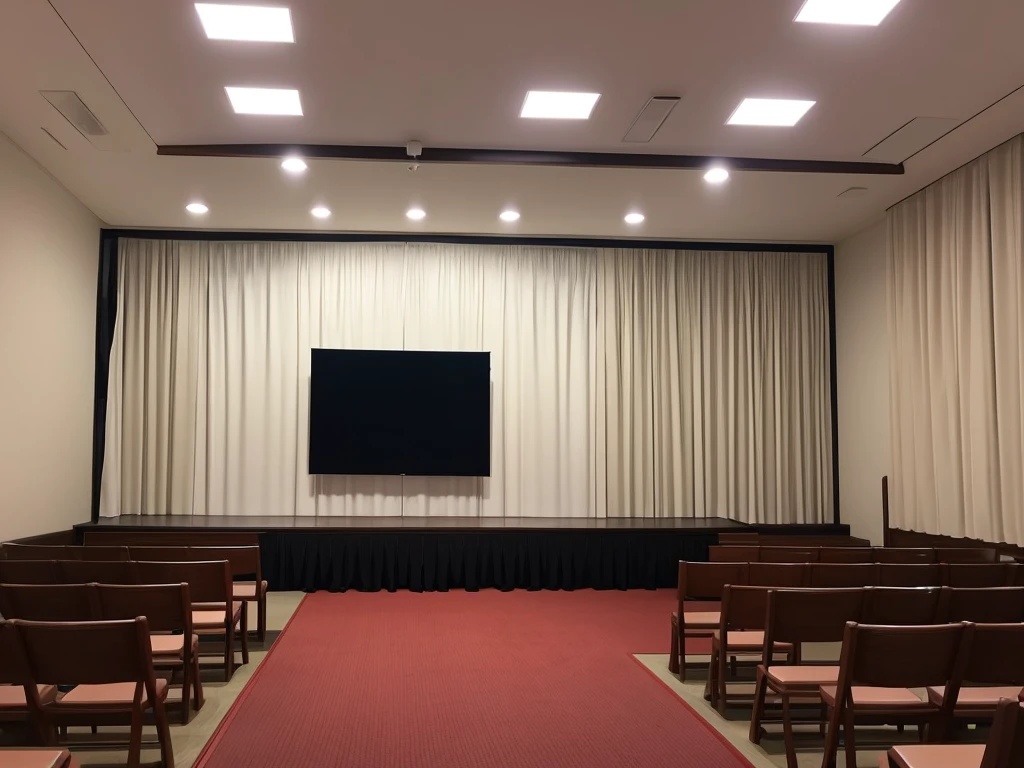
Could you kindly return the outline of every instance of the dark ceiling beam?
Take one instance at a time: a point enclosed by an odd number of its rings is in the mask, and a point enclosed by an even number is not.
[[[790,173],[881,175],[901,175],[905,172],[902,164],[855,161],[802,160],[632,153],[549,151],[490,149],[438,148],[424,147],[420,156],[414,159],[408,155],[405,146],[364,146],[292,144],[215,144],[211,145],[166,145],[158,147],[158,155],[175,156],[236,158],[277,158],[295,154],[306,159],[322,159],[460,164],[512,165],[593,168],[702,170],[719,163],[734,171],[754,171]]]

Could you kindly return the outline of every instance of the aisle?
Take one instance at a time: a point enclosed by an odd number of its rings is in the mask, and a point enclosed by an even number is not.
[[[611,767],[749,768],[749,763],[632,658],[631,653],[664,652],[668,642],[668,616],[673,604],[672,590],[616,592],[579,592],[319,593],[308,596],[196,766],[204,768],[304,766],[358,766],[368,768],[419,766]]]

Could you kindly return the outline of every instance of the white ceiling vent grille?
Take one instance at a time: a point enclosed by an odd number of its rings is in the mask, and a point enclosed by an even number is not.
[[[646,143],[651,141],[680,100],[680,97],[652,97],[641,111],[622,140],[629,143]]]
[[[99,151],[125,151],[119,141],[114,137],[97,117],[74,91],[58,90],[42,90],[38,92],[87,140]]]

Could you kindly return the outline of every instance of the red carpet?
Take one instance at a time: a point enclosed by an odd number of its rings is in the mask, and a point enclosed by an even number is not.
[[[667,653],[673,590],[614,592],[344,593],[309,594],[196,763],[201,768],[312,766],[406,767],[410,766],[575,768],[672,766],[676,768],[750,768],[750,764],[629,654]]]

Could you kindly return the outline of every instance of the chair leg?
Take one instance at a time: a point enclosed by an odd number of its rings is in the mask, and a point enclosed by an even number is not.
[[[677,624],[672,624],[671,628],[670,647],[669,670],[672,673],[680,673],[679,646],[679,630]]]
[[[131,768],[139,768],[141,761],[141,748],[143,720],[143,714],[140,707],[133,706],[131,715],[130,734],[128,750],[128,760],[127,765]]]
[[[761,721],[763,717],[766,704],[767,684],[767,677],[762,672],[759,666],[756,673],[756,681],[750,727],[748,737],[749,741],[756,745],[760,743],[761,737]]]
[[[709,700],[713,708],[717,708],[717,676],[719,649],[717,641],[713,641],[710,661],[706,679],[705,692],[705,699]],[[685,656],[682,661],[685,665]]]
[[[164,768],[174,768],[173,748],[169,730],[169,725],[165,706],[163,701],[157,700],[153,703],[154,718],[160,747],[161,761]],[[185,706],[186,714],[188,710],[188,704],[187,699],[183,699]]]
[[[224,646],[224,667],[225,681],[230,681],[234,670],[234,624],[229,610],[229,615],[226,624]]]
[[[257,636],[258,640],[261,644],[265,643],[266,639],[267,595],[262,591],[261,585],[257,585],[257,589],[259,595],[257,603]]]
[[[181,710],[181,721],[183,725],[189,724],[191,709],[191,694],[190,685],[192,676],[191,661],[191,657],[188,664],[183,664],[182,671]]]
[[[242,664],[249,664],[248,635],[248,625],[247,621],[248,605],[247,601],[242,603],[240,628],[241,630],[241,642]]]
[[[788,694],[783,693],[781,697],[782,701],[783,725],[784,742],[785,746],[787,763],[787,768],[797,768],[797,760],[796,756],[791,715],[790,710],[790,698]]]
[[[828,725],[826,733],[823,756],[822,768],[834,768],[837,762],[838,744],[838,736],[840,725],[840,705],[837,701],[837,705],[829,710]]]
[[[852,707],[847,707],[845,711],[844,730],[843,728],[845,748],[846,764],[852,768],[856,767],[855,723],[854,720],[854,711]]]
[[[203,705],[205,700],[202,686],[202,682],[200,674],[200,667],[198,653],[192,656],[193,666],[193,672],[194,702],[197,713]]]
[[[727,707],[727,659],[726,647],[721,647],[719,653],[719,668],[717,671],[717,708],[720,714],[725,715]],[[732,657],[734,663],[736,657]]]

